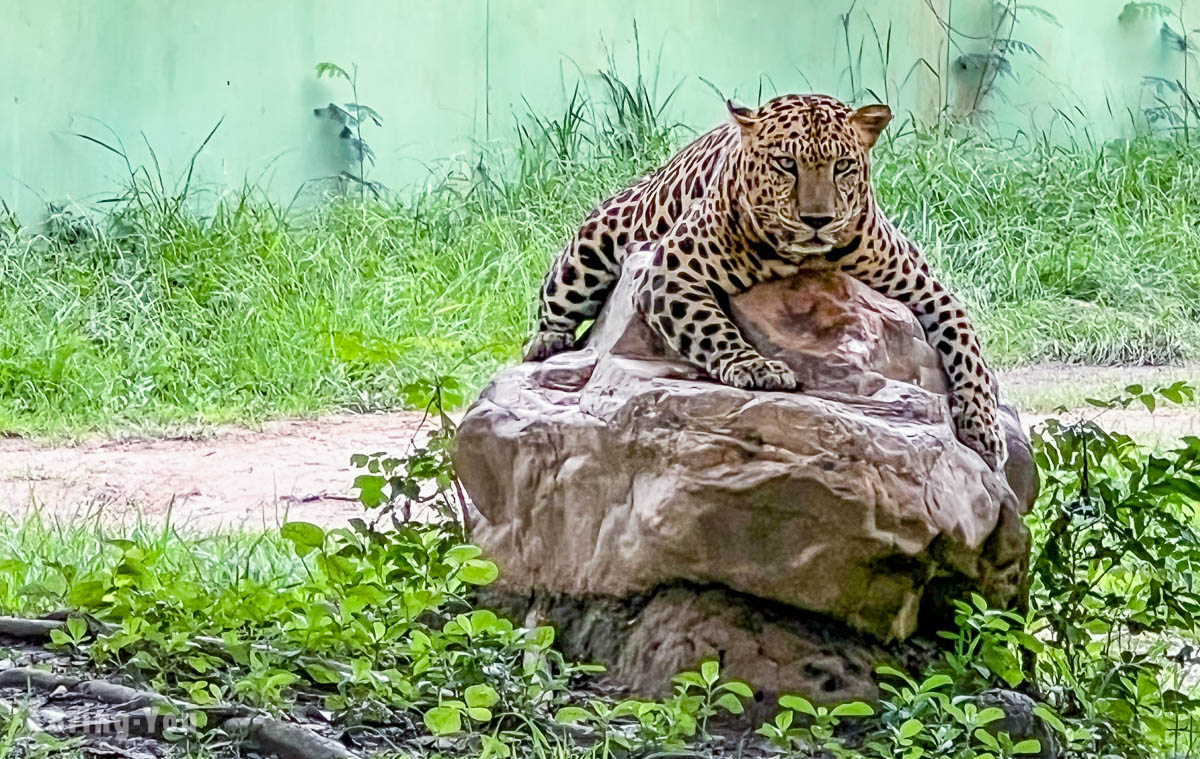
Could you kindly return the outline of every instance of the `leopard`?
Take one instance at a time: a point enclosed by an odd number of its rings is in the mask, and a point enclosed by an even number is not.
[[[635,308],[669,347],[718,382],[745,390],[792,391],[800,389],[796,375],[784,362],[766,357],[747,341],[728,313],[729,299],[760,282],[792,276],[820,266],[842,271],[880,293],[905,305],[919,322],[948,379],[951,418],[957,438],[997,471],[1008,457],[1001,428],[997,380],[982,354],[980,340],[962,302],[937,279],[915,242],[904,236],[878,205],[871,179],[871,153],[894,114],[885,103],[853,108],[833,96],[787,94],[750,109],[726,100],[728,117],[675,154],[664,165],[596,206],[556,257],[541,287],[536,331],[526,348],[524,360],[536,362],[580,346],[579,327],[596,317],[611,293],[629,251],[650,249],[651,262],[636,282]]]

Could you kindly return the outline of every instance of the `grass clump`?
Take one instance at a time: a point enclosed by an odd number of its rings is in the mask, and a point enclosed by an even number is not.
[[[142,427],[193,421],[253,421],[272,416],[403,406],[409,382],[451,371],[476,386],[499,364],[516,359],[534,314],[536,291],[551,257],[593,202],[664,160],[676,142],[643,83],[629,89],[612,80],[609,105],[576,97],[560,119],[530,116],[519,126],[517,151],[450,172],[431,189],[384,202],[337,199],[304,213],[291,213],[252,187],[218,197],[211,215],[198,214],[185,186],[171,189],[160,177],[130,166],[127,190],[98,221],[58,210],[42,235],[23,228],[10,214],[0,238],[0,430],[53,435],[107,427]]]
[[[42,235],[23,228],[10,214],[0,228],[0,430],[47,435],[195,422],[253,422],[267,417],[401,407],[415,378],[455,373],[472,390],[500,365],[516,360],[532,325],[538,287],[551,257],[594,203],[662,162],[687,136],[664,120],[668,98],[655,98],[642,80],[629,87],[610,75],[600,98],[577,91],[558,118],[529,115],[517,125],[514,150],[451,171],[427,189],[383,201],[338,199],[302,213],[281,207],[252,187],[221,195],[207,215],[198,212],[186,184],[173,189],[149,172],[131,167],[128,188],[101,219],[56,212]],[[1193,146],[1149,136],[1104,145],[1008,142],[939,128],[902,134],[877,148],[875,183],[884,206],[922,246],[943,278],[969,303],[994,364],[1003,367],[1048,361],[1107,364],[1194,361],[1200,350],[1200,235],[1200,176]]]
[[[878,160],[877,188],[886,206],[900,217],[900,227],[923,244],[935,267],[971,304],[994,361],[1003,366],[1055,361],[1101,364],[1159,364],[1194,359],[1200,346],[1200,250],[1200,228],[1189,222],[1200,210],[1200,177],[1195,146],[1147,136],[1097,147],[1087,144],[1056,146],[1044,141],[1025,146],[998,143],[977,134],[962,137],[941,133],[894,143]]]

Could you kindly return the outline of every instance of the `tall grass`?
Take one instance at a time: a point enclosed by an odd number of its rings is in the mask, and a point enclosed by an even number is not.
[[[515,360],[532,324],[538,286],[550,258],[593,203],[659,163],[687,137],[666,120],[666,103],[640,78],[630,86],[611,76],[596,98],[579,89],[560,115],[521,118],[509,155],[489,155],[429,189],[386,202],[335,200],[302,214],[280,207],[251,186],[223,194],[207,215],[152,173],[131,168],[129,186],[104,215],[90,219],[58,213],[40,234],[0,218],[0,430],[47,435],[203,421],[252,421],[271,416],[396,407],[404,403],[407,382],[451,372],[475,388],[500,365]],[[877,149],[876,182],[883,204],[924,248],[943,277],[969,302],[994,362],[1008,366],[1051,359],[1078,362],[1166,362],[1197,357],[1200,347],[1200,182],[1195,151],[1180,143],[1146,137],[1105,146],[1001,143],[983,136],[937,130],[904,136]]]
[[[971,303],[993,361],[1009,366],[1052,360],[1068,362],[1157,364],[1196,359],[1200,345],[1200,239],[1200,152],[1183,142],[1146,136],[1102,145],[1003,144],[979,134],[957,137],[941,131],[896,143],[878,159],[877,187],[886,207],[899,217],[901,227],[923,245],[938,271]]]
[[[61,608],[63,597],[76,577],[93,573],[120,563],[123,544],[128,541],[138,544],[142,570],[202,583],[207,587],[236,594],[242,582],[290,586],[304,576],[304,568],[291,545],[281,537],[278,530],[256,533],[252,531],[205,534],[179,529],[168,521],[151,523],[139,518],[117,523],[98,512],[59,519],[36,510],[18,517],[0,513],[0,614],[34,616]]]
[[[105,217],[93,221],[60,212],[42,235],[19,230],[11,216],[0,237],[0,430],[55,435],[93,429],[141,427],[192,421],[252,421],[270,416],[393,407],[401,403],[408,382],[450,372],[477,386],[498,364],[515,359],[533,318],[536,288],[568,229],[601,197],[666,159],[675,143],[674,128],[642,105],[653,101],[640,77],[619,107],[577,96],[560,117],[529,116],[518,124],[517,148],[509,155],[487,155],[476,165],[406,199],[361,203],[339,198],[306,213],[290,213],[250,186],[219,198],[211,215],[199,215],[155,174],[131,167],[129,185]]]

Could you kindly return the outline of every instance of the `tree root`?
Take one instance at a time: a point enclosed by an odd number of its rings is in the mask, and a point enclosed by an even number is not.
[[[0,616],[0,635],[12,637],[22,640],[42,640],[49,639],[51,631],[63,627],[64,622],[52,619],[27,619],[4,616]]]
[[[47,692],[62,688],[85,695],[106,704],[134,710],[123,715],[123,724],[144,723],[147,733],[160,737],[166,723],[159,713],[163,710],[183,715],[199,712],[221,721],[219,726],[230,735],[240,735],[263,752],[285,759],[355,759],[355,755],[339,742],[316,733],[300,725],[288,723],[240,707],[203,707],[155,693],[103,680],[84,680],[30,668],[14,668],[0,671],[0,687],[18,687]],[[37,620],[0,616],[0,634],[31,642],[43,642],[50,639],[52,631],[63,628],[71,613],[58,611]],[[315,663],[342,674],[350,674],[353,670],[344,663],[319,657],[299,656],[294,660],[302,666]],[[198,635],[193,642],[210,648],[225,649],[225,642],[218,638]],[[284,655],[266,644],[254,644],[254,648],[265,652]],[[104,630],[116,629],[109,625],[99,623]]]
[[[299,725],[286,723],[275,719],[258,717],[235,717],[224,721],[221,726],[227,733],[243,735],[262,752],[272,754],[283,759],[355,759],[355,755],[339,742],[311,731]]]
[[[286,759],[357,759],[356,755],[337,741],[318,734],[301,725],[288,723],[243,707],[203,707],[154,692],[130,687],[105,680],[88,680],[32,668],[14,667],[0,672],[0,687],[20,688],[47,693],[63,690],[86,696],[96,701],[125,710],[109,724],[89,724],[82,732],[110,733],[123,730],[133,734],[150,735],[160,739],[171,722],[178,724],[180,715],[203,713],[210,719],[209,724],[217,724],[228,734],[241,736],[263,753]]]

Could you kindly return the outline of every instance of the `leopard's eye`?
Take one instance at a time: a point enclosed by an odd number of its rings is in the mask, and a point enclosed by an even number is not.
[[[854,168],[855,164],[854,159],[842,158],[835,162],[834,167],[835,173],[840,174],[845,173]]]
[[[779,170],[792,175],[796,175],[797,165],[794,159],[788,156],[775,156],[773,159],[776,166]]]

